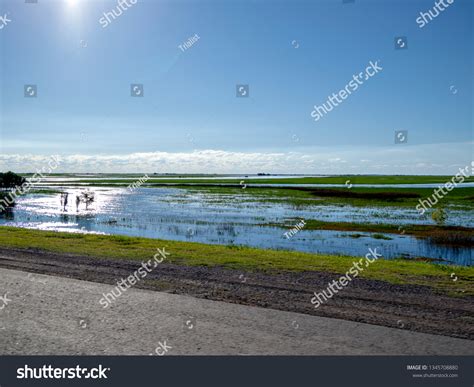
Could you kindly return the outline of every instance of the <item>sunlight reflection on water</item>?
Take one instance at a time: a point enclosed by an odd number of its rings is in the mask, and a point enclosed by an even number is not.
[[[261,226],[270,223],[280,223],[288,219],[316,219],[324,221],[346,221],[399,224],[428,224],[433,222],[427,217],[421,218],[415,209],[386,209],[344,206],[304,206],[296,207],[290,204],[275,202],[262,202],[252,195],[209,194],[202,191],[192,191],[175,188],[141,188],[132,192],[125,188],[89,187],[95,194],[95,200],[87,210],[83,202],[76,211],[76,196],[82,192],[82,188],[62,187],[63,191],[69,194],[66,212],[61,207],[59,194],[32,194],[19,199],[10,217],[0,218],[0,224],[44,230],[102,234],[113,234],[230,245],[247,245],[255,247],[358,256],[364,255],[369,247],[379,247],[386,258],[404,256],[438,258],[464,265],[471,265],[471,250],[464,248],[452,248],[430,244],[427,240],[418,239],[404,235],[390,235],[390,240],[373,239],[370,233],[357,233],[360,237],[354,238],[347,232],[320,230],[312,231],[302,230],[289,240],[282,234],[288,230],[276,227]],[[451,224],[472,226],[473,212],[449,211]]]

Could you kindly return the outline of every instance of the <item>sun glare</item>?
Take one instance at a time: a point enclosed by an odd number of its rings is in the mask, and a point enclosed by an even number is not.
[[[70,6],[75,6],[78,2],[78,0],[66,0],[67,4]]]

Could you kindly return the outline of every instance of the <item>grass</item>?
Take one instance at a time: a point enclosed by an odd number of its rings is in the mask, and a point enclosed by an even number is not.
[[[427,198],[433,194],[433,189],[429,188],[366,188],[338,189],[327,189],[304,187],[289,187],[285,188],[269,187],[255,187],[247,186],[246,190],[241,187],[215,186],[191,186],[179,185],[175,188],[184,188],[189,190],[204,191],[210,194],[247,195],[261,201],[270,202],[278,202],[300,206],[314,205],[318,206],[327,205],[365,207],[369,206],[376,207],[410,207],[414,208],[419,204],[419,200]],[[456,188],[439,201],[439,205],[450,206],[455,206],[459,209],[474,209],[474,188]]]
[[[90,235],[50,232],[7,227],[0,227],[0,246],[15,248],[30,248],[62,253],[131,260],[141,261],[151,259],[156,252],[156,249],[165,247],[170,254],[167,261],[181,265],[215,266],[252,271],[258,270],[271,271],[319,271],[345,274],[358,258],[276,250],[264,250],[239,246],[226,246],[121,236]],[[426,285],[441,293],[456,296],[474,295],[474,268],[442,265],[404,260],[386,260],[380,259],[372,264],[359,275],[364,278],[382,280],[390,283],[399,284]],[[459,279],[454,283],[450,275],[453,271]],[[459,293],[462,288],[465,293]]]

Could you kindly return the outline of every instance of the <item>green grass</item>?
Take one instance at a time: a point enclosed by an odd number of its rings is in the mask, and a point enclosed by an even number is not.
[[[210,186],[183,186],[176,187],[196,191],[204,191],[210,194],[231,195],[247,195],[261,201],[291,204],[297,206],[305,206],[309,205],[318,206],[330,205],[341,206],[348,205],[358,207],[410,207],[415,208],[419,203],[419,199],[425,199],[433,194],[433,189],[429,188],[378,188],[326,189],[303,187],[299,188],[251,187],[244,189],[240,187]],[[459,209],[474,209],[474,188],[455,188],[436,205],[455,206]]]
[[[376,207],[392,208],[401,207],[406,208],[410,207],[414,209],[419,204],[418,200],[431,196],[434,190],[426,188],[404,188],[400,189],[380,188],[367,188],[337,189],[300,188],[250,187],[243,189],[239,187],[209,186],[183,186],[176,187],[194,191],[199,191],[219,195],[240,195],[246,196],[250,199],[268,203],[275,203],[290,204],[298,207],[335,205],[333,206]],[[437,204],[445,207],[449,214],[450,206],[454,206],[459,210],[474,210],[474,188],[455,188]]]
[[[30,248],[56,252],[90,256],[141,261],[151,259],[156,252],[156,248],[164,248],[171,254],[167,261],[182,265],[217,266],[252,271],[259,270],[270,271],[319,271],[345,274],[358,258],[275,250],[264,250],[239,246],[226,246],[121,236],[88,235],[39,231],[9,227],[0,227],[0,246],[16,248]],[[379,259],[359,275],[364,278],[381,280],[396,284],[426,285],[442,293],[457,296],[474,295],[474,268],[468,267],[437,265],[430,263],[401,260],[387,260]],[[454,272],[459,279],[454,283],[449,275]],[[459,293],[462,288],[465,293]]]

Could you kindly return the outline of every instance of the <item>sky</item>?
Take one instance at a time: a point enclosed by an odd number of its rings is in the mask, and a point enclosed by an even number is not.
[[[416,19],[434,7],[434,0],[359,0],[346,4],[343,0],[283,1],[260,0],[190,1],[126,0],[120,15],[101,20],[106,12],[120,14],[118,1],[61,0],[32,2],[0,0],[0,170],[31,172],[42,168],[52,154],[62,157],[58,172],[248,173],[364,174],[455,174],[458,168],[470,165],[473,158],[473,1],[457,0],[422,28]],[[314,106],[326,103],[329,96],[344,88],[372,62],[382,68],[318,121],[311,116]],[[143,84],[143,97],[131,96],[131,84]],[[237,85],[248,85],[248,97],[237,97]],[[25,97],[25,85],[36,85],[35,97]],[[396,49],[396,39],[406,37],[406,49]],[[407,131],[403,143],[396,143],[396,131]],[[183,43],[194,37],[193,44],[183,50]]]

